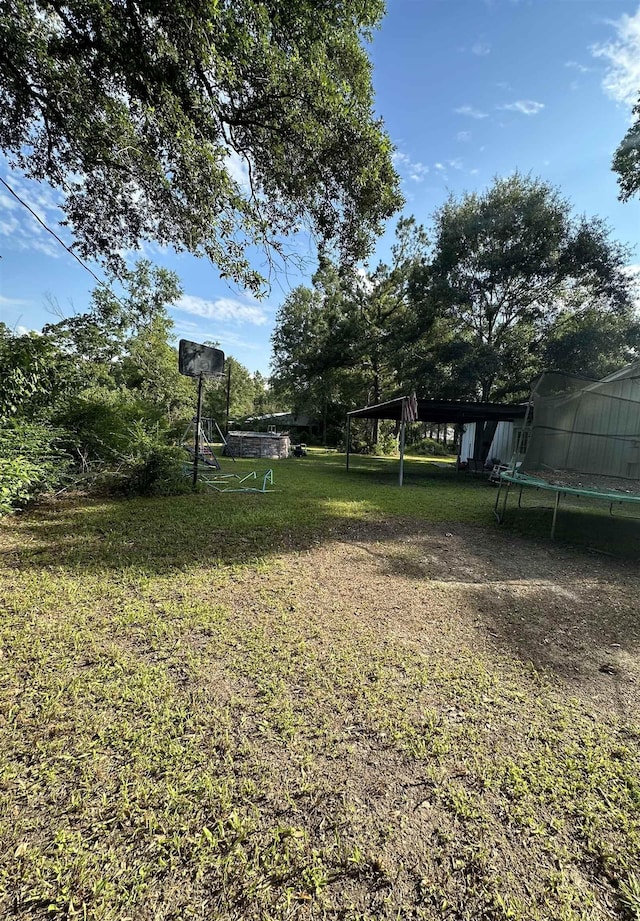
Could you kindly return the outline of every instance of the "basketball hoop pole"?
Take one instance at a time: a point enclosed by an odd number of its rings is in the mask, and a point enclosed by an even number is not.
[[[231,388],[231,364],[229,361],[228,366],[227,386],[226,401],[226,414],[225,433],[228,437],[229,429],[230,398]]]
[[[200,433],[201,409],[202,388],[203,376],[201,372],[198,377],[198,385],[197,408],[195,430],[194,459],[193,468],[193,482],[192,487],[195,492],[197,485]]]

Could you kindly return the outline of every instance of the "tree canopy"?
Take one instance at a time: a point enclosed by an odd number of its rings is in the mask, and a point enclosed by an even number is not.
[[[225,360],[225,367],[226,375],[230,374],[230,388],[229,419],[234,421],[241,420],[257,412],[264,398],[264,386],[262,377],[258,374],[254,375],[240,362],[229,354]],[[210,381],[206,383],[203,401],[203,414],[214,418],[219,426],[223,429],[226,419],[227,387],[229,378],[225,375],[224,381]]]
[[[49,182],[62,192],[64,209],[81,255],[103,258],[112,270],[122,268],[120,253],[150,240],[211,258],[223,275],[256,291],[262,280],[249,263],[247,248],[257,245],[272,253],[281,247],[281,238],[306,225],[321,239],[332,243],[343,260],[361,258],[384,222],[401,204],[390,141],[374,115],[370,62],[363,46],[385,11],[381,0],[100,0],[6,0],[0,12],[0,147],[28,176]]]
[[[424,265],[427,257],[427,238],[423,228],[412,218],[402,218],[398,223],[389,263],[381,263],[371,272],[336,266],[327,259],[322,257],[311,288],[300,286],[293,290],[279,310],[272,338],[274,381],[280,392],[286,393],[297,408],[313,408],[324,416],[326,430],[332,408],[340,418],[345,399],[376,403],[386,394],[397,389],[402,375],[403,357],[410,353],[414,340],[429,326],[426,311],[418,315],[411,305],[417,298],[410,285],[413,272]]]
[[[290,294],[279,311],[272,340],[275,381],[293,400],[320,414],[328,401],[337,418],[345,409],[417,390],[420,396],[450,399],[516,399],[527,396],[531,379],[548,367],[599,377],[632,359],[640,346],[639,329],[634,300],[634,281],[625,268],[629,254],[600,219],[577,216],[556,188],[541,180],[518,174],[494,182],[486,191],[450,199],[437,211],[427,232],[412,219],[400,219],[390,261],[371,272],[353,271],[322,259],[311,288],[299,287]]]
[[[620,197],[624,202],[640,191],[640,100],[633,110],[635,119],[616,151],[613,162],[613,169],[618,175]]]
[[[433,256],[428,269],[428,283],[437,314],[445,323],[453,343],[447,342],[444,348],[468,375],[475,394],[483,400],[521,391],[533,370],[531,361],[550,324],[562,311],[576,309],[588,302],[601,311],[627,312],[631,303],[631,280],[624,270],[628,254],[625,248],[611,238],[606,224],[598,218],[574,217],[569,202],[552,186],[541,180],[517,174],[497,181],[485,192],[464,195],[459,201],[451,197],[435,215]]]

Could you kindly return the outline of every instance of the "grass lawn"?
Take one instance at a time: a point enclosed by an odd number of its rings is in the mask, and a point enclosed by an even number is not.
[[[124,501],[63,498],[0,524],[0,918],[262,920],[559,919],[640,919],[640,623],[639,586],[640,522],[612,520],[602,509],[561,512],[556,543],[548,541],[549,512],[512,507],[502,528],[493,522],[494,491],[484,483],[420,458],[408,461],[405,489],[396,486],[397,461],[357,457],[347,477],[342,455],[313,452],[308,458],[274,462],[276,493]]]

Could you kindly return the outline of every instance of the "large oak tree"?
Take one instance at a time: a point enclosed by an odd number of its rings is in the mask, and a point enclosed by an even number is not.
[[[453,367],[453,377],[466,378],[467,394],[485,400],[525,391],[530,375],[536,372],[537,355],[542,351],[549,328],[563,312],[574,312],[587,304],[597,312],[629,313],[632,301],[632,281],[624,269],[629,255],[623,246],[611,239],[607,226],[600,218],[575,217],[568,201],[552,186],[541,180],[517,174],[504,179],[497,179],[486,192],[466,194],[460,199],[450,198],[436,214],[434,224],[434,249],[426,283],[443,329],[443,343],[438,360]]]
[[[331,242],[344,259],[360,259],[385,220],[401,203],[389,139],[374,114],[370,62],[362,45],[385,11],[382,0],[5,0],[0,8],[0,149],[30,177],[49,182],[63,193],[65,211],[81,255],[102,257],[113,270],[121,267],[120,253],[148,239],[211,258],[223,275],[257,291],[261,277],[251,266],[247,251],[256,244],[271,254],[282,247],[282,238],[306,225],[318,238]]]
[[[624,202],[640,191],[640,100],[633,110],[635,119],[616,151],[613,162],[613,169],[618,175],[620,197]]]

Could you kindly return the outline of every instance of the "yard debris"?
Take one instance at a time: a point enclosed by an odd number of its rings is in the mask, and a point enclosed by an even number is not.
[[[604,663],[599,667],[599,671],[605,674],[614,675],[618,674],[618,670],[615,666],[610,663]]]

